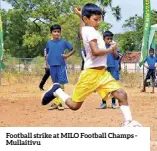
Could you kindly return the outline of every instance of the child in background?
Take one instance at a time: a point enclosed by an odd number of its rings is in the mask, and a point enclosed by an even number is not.
[[[67,84],[68,82],[67,72],[67,68],[65,60],[71,56],[74,52],[73,47],[69,42],[60,38],[61,34],[61,26],[57,24],[55,24],[50,27],[50,31],[52,36],[52,39],[47,41],[46,48],[47,61],[50,68],[50,73],[52,80],[53,84],[57,84],[55,83],[62,85],[62,89],[64,89],[64,84]],[[55,108],[57,104],[58,109],[62,110],[63,109],[64,109],[62,102],[58,97],[57,100],[55,98],[55,102],[57,103],[52,104],[52,107]],[[70,50],[70,52],[65,54],[65,50],[68,50],[66,49]]]
[[[116,51],[108,54],[107,57],[107,71],[110,72],[110,73],[115,80],[119,80],[119,64],[118,60],[120,59],[119,55],[118,51],[119,52],[117,49]],[[110,47],[113,40],[113,36],[114,34],[110,31],[106,31],[104,32],[103,33],[103,38],[107,49],[108,48]],[[102,103],[100,106],[101,109],[106,109],[107,107],[106,99],[105,101],[103,98]],[[116,109],[116,100],[113,96],[112,101],[112,105],[111,105],[113,109]]]
[[[143,88],[141,91],[142,92],[146,92],[146,83],[148,79],[152,78],[152,92],[150,93],[155,93],[154,90],[155,84],[155,80],[156,76],[155,76],[157,65],[157,58],[155,57],[154,56],[154,49],[152,48],[150,48],[149,53],[149,57],[148,55],[144,61],[144,62],[144,68],[145,66],[148,70],[146,77],[144,81]],[[146,63],[147,61],[147,64],[145,64]]]

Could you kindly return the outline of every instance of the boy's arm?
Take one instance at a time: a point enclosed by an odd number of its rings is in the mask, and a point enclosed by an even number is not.
[[[67,59],[68,58],[75,53],[74,49],[72,49],[69,53],[63,54],[62,55],[64,59]]]
[[[83,26],[84,28],[85,24],[82,19],[81,17],[82,13],[82,11],[80,7],[74,7],[73,9],[76,15],[77,14],[80,18],[80,35],[82,40],[82,35],[81,32],[82,28]]]
[[[143,65],[145,68],[149,69],[149,67],[147,63],[145,62],[148,60],[144,60]]]
[[[143,62],[143,66],[148,69],[149,69],[149,65],[147,63],[146,65],[147,59],[147,57]]]
[[[114,50],[113,55],[115,59],[119,59],[119,55],[117,51],[115,51]]]
[[[49,68],[48,59],[48,54],[46,52],[45,57],[46,68]]]
[[[114,44],[109,47],[111,48],[105,49],[99,49],[98,46],[97,41],[95,38],[93,41],[92,39],[89,43],[91,48],[92,55],[95,56],[102,56],[106,55],[115,51],[117,47],[117,45],[115,42]]]
[[[118,50],[117,48],[113,53],[114,58],[118,60],[119,59],[119,55]],[[114,41],[110,43],[111,45],[115,43]]]
[[[81,17],[80,20],[80,35],[81,41],[83,39],[82,36],[82,27],[86,26],[85,25],[85,24],[82,19]]]
[[[149,66],[145,63],[143,64],[145,68],[149,69]]]

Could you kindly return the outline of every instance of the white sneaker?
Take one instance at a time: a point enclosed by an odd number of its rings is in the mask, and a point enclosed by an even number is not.
[[[134,120],[132,121],[127,121],[122,124],[122,127],[143,127],[141,124]]]

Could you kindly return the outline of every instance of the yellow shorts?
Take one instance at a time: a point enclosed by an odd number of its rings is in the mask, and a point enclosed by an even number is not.
[[[120,84],[113,78],[109,72],[103,69],[104,70],[90,69],[86,69],[80,73],[80,76],[76,85],[73,92],[72,100],[75,102],[83,102],[86,98],[89,95],[96,90],[99,95],[100,95],[102,99],[108,100],[111,96],[111,92],[112,92],[121,88]]]

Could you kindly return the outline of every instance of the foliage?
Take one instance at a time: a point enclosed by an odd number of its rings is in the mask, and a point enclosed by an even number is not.
[[[133,15],[135,16],[131,16],[129,19],[125,20],[125,22],[123,26],[124,29],[127,30],[127,31],[122,34],[119,34],[115,35],[115,39],[119,41],[119,47],[122,51],[122,53],[125,53],[127,51],[137,51],[141,49],[143,34],[143,28],[144,22],[142,17],[137,15]],[[152,10],[152,18],[151,23],[152,25],[157,23],[157,12],[156,10]],[[155,37],[157,43],[157,36],[156,38]]]
[[[79,25],[80,19],[74,14],[73,10],[73,6],[82,6],[88,2],[93,3],[98,3],[97,0],[60,0],[43,0],[45,1],[37,0],[3,0],[11,4],[13,8],[8,11],[2,10],[2,15],[4,35],[4,45],[5,53],[8,53],[15,57],[30,58],[38,56],[43,54],[43,49],[45,45],[47,40],[51,37],[49,32],[49,28],[52,24],[56,23],[61,24],[62,28],[62,38],[66,39],[71,42],[76,50],[79,50],[81,46],[78,37]],[[103,8],[104,12],[106,7],[110,7],[116,19],[120,19],[120,10],[119,6],[115,7],[112,7],[112,0],[99,0],[99,5]],[[102,23],[100,30],[108,29],[112,26],[107,23]],[[77,57],[79,53],[76,53]]]
[[[127,51],[136,51],[138,50],[134,48],[136,48],[135,43],[135,32],[131,31],[128,31],[126,32],[122,35],[121,36],[119,43],[119,48],[121,51],[121,53],[125,53]]]

